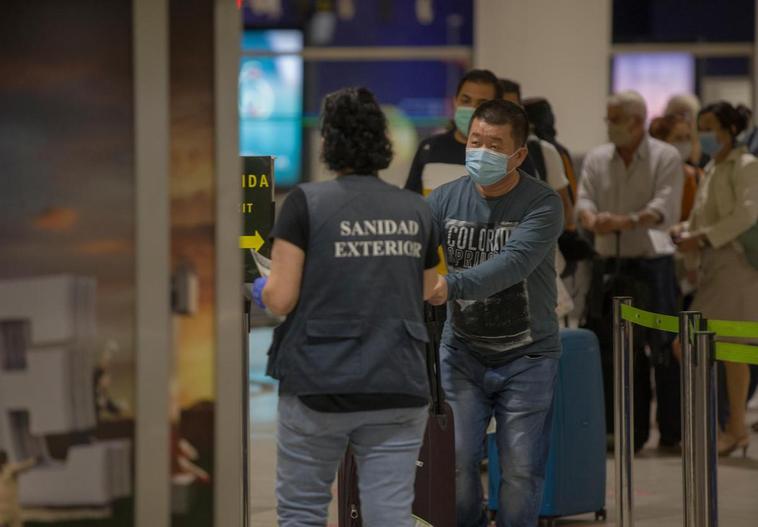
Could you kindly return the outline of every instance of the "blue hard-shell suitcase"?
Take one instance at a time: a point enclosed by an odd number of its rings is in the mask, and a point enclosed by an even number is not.
[[[540,516],[545,520],[543,524],[551,525],[554,518],[594,512],[596,519],[605,519],[606,473],[606,437],[603,382],[598,341],[593,332],[582,329],[563,329],[560,334],[562,350],[555,393],[551,435],[544,490]],[[495,435],[488,436],[489,480],[489,509],[496,512],[500,475]]]

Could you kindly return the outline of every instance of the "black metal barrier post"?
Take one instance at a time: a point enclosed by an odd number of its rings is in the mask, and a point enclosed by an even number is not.
[[[632,435],[634,429],[633,386],[634,364],[633,341],[633,328],[632,323],[622,318],[622,305],[632,305],[631,297],[614,297],[613,302],[613,338],[614,360],[614,402],[615,406],[614,423],[616,522],[618,527],[632,527],[634,523],[633,512],[633,459],[634,451]]]
[[[700,507],[696,490],[697,460],[695,456],[694,440],[695,440],[694,416],[696,412],[694,401],[692,396],[696,373],[695,366],[697,362],[694,352],[694,332],[699,329],[702,318],[700,312],[680,312],[679,321],[679,332],[680,348],[682,353],[681,364],[681,394],[682,410],[681,414],[682,426],[683,497],[684,525],[688,527],[695,525],[697,514]]]
[[[631,433],[633,429],[633,342],[632,329],[635,325],[679,335],[682,354],[682,442],[684,521],[685,527],[716,527],[718,523],[717,468],[718,455],[717,442],[717,360],[758,365],[758,345],[747,343],[716,341],[717,337],[755,341],[758,337],[758,322],[705,320],[699,312],[683,312],[677,317],[645,311],[632,307],[630,297],[616,297],[613,302],[613,334],[614,354],[616,501],[617,525],[624,527],[633,525],[632,480],[632,448]]]
[[[692,525],[696,527],[714,527],[718,526],[717,465],[717,374],[715,356],[715,332],[697,331],[694,338],[695,347],[693,355],[694,370],[693,381],[688,397],[694,402],[692,447],[695,460],[695,501],[697,507]]]

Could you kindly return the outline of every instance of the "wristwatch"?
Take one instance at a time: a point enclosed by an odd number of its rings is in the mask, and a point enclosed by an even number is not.
[[[636,228],[638,225],[640,220],[639,215],[640,214],[634,213],[630,213],[629,216],[632,226],[632,228]]]
[[[710,243],[707,237],[703,236],[704,237],[699,238],[698,245],[700,249],[704,249],[710,247]]]

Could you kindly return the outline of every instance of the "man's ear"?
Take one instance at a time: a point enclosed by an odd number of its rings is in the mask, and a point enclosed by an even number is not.
[[[509,165],[509,170],[520,167],[523,163],[528,155],[528,149],[526,145],[517,150],[517,155],[510,160]]]

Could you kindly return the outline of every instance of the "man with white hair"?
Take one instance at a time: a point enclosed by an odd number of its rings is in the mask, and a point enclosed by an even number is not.
[[[595,234],[595,249],[603,261],[598,263],[590,299],[589,325],[597,330],[603,349],[606,384],[606,413],[608,429],[613,430],[612,362],[608,298],[616,293],[633,295],[635,306],[661,313],[675,314],[677,307],[677,294],[673,255],[674,249],[666,233],[679,217],[683,184],[683,164],[675,147],[646,135],[647,108],[644,100],[637,92],[625,91],[614,95],[608,99],[606,119],[610,143],[599,146],[589,152],[584,161],[576,209],[581,226]],[[672,358],[670,338],[657,331],[641,331],[636,339],[635,450],[641,449],[649,435],[651,389],[649,372],[650,364],[644,350],[649,347],[655,370],[657,402],[657,419],[661,435],[660,446],[676,448],[681,438],[680,419],[679,364]]]
[[[696,125],[697,117],[701,106],[698,98],[693,94],[683,93],[674,95],[668,100],[664,111],[664,115],[677,115],[685,118]]]

